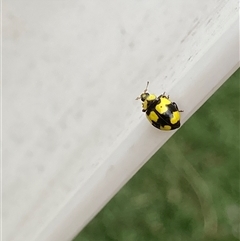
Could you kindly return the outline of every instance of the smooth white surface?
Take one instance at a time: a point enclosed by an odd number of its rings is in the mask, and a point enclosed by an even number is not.
[[[40,241],[70,240],[173,133],[157,131],[151,127],[141,112],[141,105],[135,99],[145,87],[146,80],[150,80],[149,90],[158,94],[166,91],[184,112],[183,121],[187,119],[236,68],[238,63],[238,7],[236,1],[199,1],[195,0],[167,1],[47,1],[9,0],[3,3],[3,208],[3,241]],[[151,141],[147,143],[144,139],[148,137]]]

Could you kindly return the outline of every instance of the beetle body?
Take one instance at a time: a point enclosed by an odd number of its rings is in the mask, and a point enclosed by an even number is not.
[[[149,121],[152,125],[158,129],[167,131],[176,129],[180,127],[181,126],[180,121],[180,113],[183,110],[179,110],[177,104],[169,99],[169,96],[166,96],[165,93],[157,97],[156,95],[147,93],[147,88],[146,88],[139,98],[138,96],[137,99],[141,99],[142,103],[142,111],[146,113],[146,116]]]

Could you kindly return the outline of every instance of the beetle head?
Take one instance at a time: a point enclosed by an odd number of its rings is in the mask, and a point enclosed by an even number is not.
[[[149,81],[147,81],[147,84],[145,89],[142,94],[138,97],[137,96],[136,100],[141,99],[142,102],[144,102],[149,95],[149,93],[147,93],[147,89],[149,84]]]

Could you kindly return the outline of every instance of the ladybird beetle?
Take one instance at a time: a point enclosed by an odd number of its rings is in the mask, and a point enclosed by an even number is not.
[[[171,101],[168,96],[165,95],[165,92],[161,95],[158,98],[156,95],[147,93],[147,89],[149,84],[148,80],[146,88],[140,96],[136,98],[136,100],[141,99],[142,103],[142,112],[146,112],[146,116],[152,125],[158,129],[167,131],[176,129],[180,127],[180,112],[184,112],[183,111],[178,109],[178,107],[176,103]]]

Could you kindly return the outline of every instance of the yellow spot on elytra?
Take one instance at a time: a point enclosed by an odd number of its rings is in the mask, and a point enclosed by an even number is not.
[[[160,129],[163,130],[171,130],[171,126],[167,125],[163,126],[160,126]]]
[[[172,124],[173,124],[177,123],[180,119],[180,115],[179,111],[175,111],[174,113],[173,111],[173,116],[170,120]]]
[[[147,117],[150,122],[155,121],[153,122],[157,122],[158,118],[157,114],[153,111],[151,111],[149,115]]]

